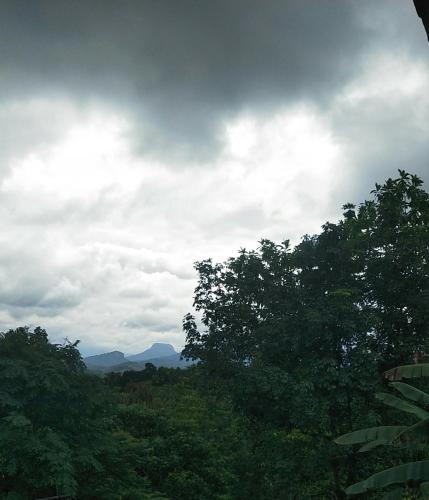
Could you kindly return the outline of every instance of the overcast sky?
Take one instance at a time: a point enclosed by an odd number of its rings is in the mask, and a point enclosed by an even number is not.
[[[80,339],[83,355],[119,349],[127,353],[140,352],[154,341],[169,342],[179,349],[185,344],[180,321],[191,308],[196,278],[192,262],[211,257],[219,261],[235,254],[240,247],[255,248],[261,238],[298,241],[304,233],[316,233],[324,222],[338,220],[344,202],[362,202],[376,183],[396,174],[398,167],[419,174],[429,184],[429,45],[411,0],[1,0],[0,6],[0,330],[25,325],[45,327],[53,340]]]

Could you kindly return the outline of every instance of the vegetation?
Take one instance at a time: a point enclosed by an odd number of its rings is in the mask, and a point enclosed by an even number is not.
[[[195,264],[199,274],[194,303],[197,316],[186,314],[183,324],[187,339],[184,355],[200,362],[187,370],[160,368],[147,364],[144,370],[95,378],[85,370],[75,344],[51,345],[44,330],[20,328],[0,335],[0,498],[30,499],[61,495],[82,499],[193,499],[197,500],[342,499],[354,493],[367,498],[382,498],[381,489],[402,487],[396,498],[424,495],[429,450],[427,442],[428,396],[421,375],[429,375],[429,367],[417,363],[426,351],[429,326],[429,198],[420,179],[401,171],[399,177],[376,186],[372,199],[358,206],[345,204],[343,217],[337,224],[325,223],[320,234],[305,237],[294,249],[287,240],[280,244],[263,239],[256,251],[241,250],[238,256],[220,264],[207,260]],[[398,380],[402,377],[416,379],[413,386]],[[388,380],[399,395],[393,395],[388,388]]]
[[[4,499],[22,499],[64,495],[83,498],[144,498],[146,482],[136,473],[131,449],[121,435],[115,432],[113,424],[114,412],[113,401],[100,378],[87,374],[75,344],[54,345],[48,342],[47,332],[37,327],[33,332],[27,328],[19,328],[0,335],[0,493]]]
[[[281,474],[268,478],[260,474],[254,478],[267,498],[280,498],[286,488],[291,495],[306,497],[330,494],[342,499],[344,485],[352,483],[371,467],[370,462],[363,463],[354,451],[338,449],[331,441],[348,430],[376,426],[386,412],[374,399],[373,393],[381,386],[379,374],[396,365],[412,361],[415,354],[424,351],[429,329],[428,295],[429,291],[429,195],[422,188],[420,179],[401,171],[398,178],[376,186],[372,199],[356,207],[350,204],[344,206],[344,217],[338,224],[326,223],[319,235],[305,237],[297,247],[291,248],[287,241],[280,245],[264,240],[257,251],[242,250],[239,256],[219,265],[209,260],[197,263],[200,278],[195,297],[195,308],[200,312],[205,331],[199,331],[191,314],[185,318],[184,327],[187,334],[186,355],[201,359],[206,368],[230,394],[236,407],[265,431],[279,431],[288,436],[299,434],[311,452],[292,459],[287,451],[282,456],[289,461]]]
[[[390,386],[399,391],[403,398],[387,393],[377,393],[376,397],[385,404],[396,409],[413,415],[417,421],[408,425],[382,426],[355,431],[336,438],[336,443],[346,445],[363,444],[359,452],[369,451],[379,446],[390,446],[396,448],[405,448],[416,461],[405,463],[377,473],[364,480],[349,487],[346,491],[349,495],[361,494],[376,490],[381,490],[393,486],[389,494],[389,498],[402,498],[407,492],[415,498],[429,498],[429,461],[428,456],[429,434],[429,413],[424,407],[429,407],[429,394],[415,387],[399,381],[391,382]],[[395,368],[385,373],[386,377],[391,380],[400,380],[404,378],[421,378],[429,373],[429,364],[415,364]]]

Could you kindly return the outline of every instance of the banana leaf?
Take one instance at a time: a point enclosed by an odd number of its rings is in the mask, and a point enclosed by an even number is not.
[[[429,481],[429,460],[424,461],[413,462],[394,467],[375,474],[365,480],[350,486],[346,490],[347,495],[356,495],[373,491],[381,490],[390,486],[393,486],[397,484],[417,483]]]
[[[335,443],[342,445],[349,445],[373,442],[377,440],[383,440],[390,443],[396,436],[407,428],[407,426],[379,426],[377,427],[367,428],[351,432],[340,436],[335,439]]]
[[[423,405],[429,405],[429,394],[408,384],[401,382],[393,382],[389,384],[399,391],[406,398]]]
[[[391,394],[387,393],[377,393],[376,398],[381,401],[385,404],[392,407],[414,415],[418,418],[422,420],[429,418],[429,413],[422,409],[406,401]]]

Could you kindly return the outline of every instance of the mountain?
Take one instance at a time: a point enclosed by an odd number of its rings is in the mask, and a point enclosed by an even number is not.
[[[86,357],[84,361],[88,369],[102,373],[113,372],[121,372],[127,370],[140,370],[144,369],[146,363],[151,363],[157,367],[180,368],[185,368],[193,364],[193,362],[180,359],[181,354],[176,352],[171,344],[159,343],[154,343],[150,348],[138,354],[125,357],[124,353],[117,351]]]
[[[119,351],[114,351],[112,352],[106,353],[98,355],[90,356],[84,359],[84,361],[87,366],[90,365],[96,367],[106,367],[115,365],[120,364],[126,361],[124,353]]]
[[[150,363],[157,367],[176,368],[186,368],[194,363],[180,358],[180,354],[178,353],[173,354],[175,355],[158,358],[154,358],[138,362],[126,361],[122,363],[111,366],[100,366],[88,365],[88,368],[99,373],[119,372],[128,371],[137,371],[145,369],[146,364]]]
[[[177,354],[172,345],[164,343],[154,343],[151,347],[144,351],[138,354],[127,356],[126,359],[130,361],[143,361],[148,360],[154,358],[159,358],[163,357],[170,356]]]

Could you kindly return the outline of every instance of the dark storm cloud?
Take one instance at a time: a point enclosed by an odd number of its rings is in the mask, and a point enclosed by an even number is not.
[[[354,72],[364,45],[370,43],[374,33],[360,22],[359,11],[364,2],[321,0],[314,1],[296,0],[218,0],[214,1],[174,0],[93,0],[74,2],[62,0],[26,1],[13,0],[0,2],[1,33],[0,56],[2,63],[1,85],[3,94],[21,96],[29,93],[45,95],[64,94],[76,99],[105,101],[122,113],[130,114],[139,125],[137,135],[140,146],[161,149],[167,144],[178,153],[210,152],[215,143],[220,124],[240,111],[255,107],[268,112],[278,106],[299,99],[324,100],[334,94]]]

